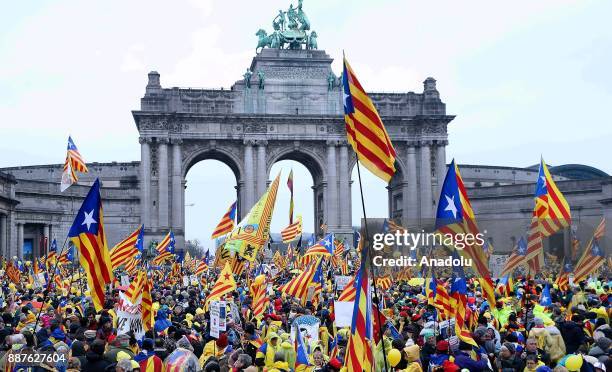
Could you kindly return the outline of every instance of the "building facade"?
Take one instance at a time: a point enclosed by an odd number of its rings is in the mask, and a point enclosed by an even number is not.
[[[247,74],[228,89],[163,88],[159,72],[151,72],[139,108],[132,112],[139,134],[141,160],[125,163],[90,163],[88,173],[64,193],[59,192],[62,164],[0,168],[0,255],[30,258],[43,255],[54,238],[61,248],[69,228],[89,186],[97,178],[101,179],[106,229],[109,245],[114,245],[141,224],[145,225],[145,244],[159,240],[171,229],[174,233],[180,250],[184,243],[186,174],[193,165],[202,160],[215,159],[227,164],[235,174],[239,218],[243,216],[264,192],[273,175],[269,169],[279,160],[294,160],[303,164],[313,176],[315,228],[325,224],[331,230],[352,240],[351,201],[351,175],[356,159],[346,140],[343,116],[343,100],[339,77],[331,69],[332,58],[323,50],[263,48],[253,59]],[[370,93],[398,153],[396,174],[388,186],[389,217],[399,220],[408,228],[433,227],[436,204],[446,168],[447,127],[455,116],[448,115],[433,78],[426,78],[420,93]],[[509,252],[516,239],[523,234],[533,207],[533,189],[538,170],[532,167],[518,168],[495,166],[460,165],[479,222],[498,251]],[[612,217],[612,179],[603,172],[586,166],[568,165],[551,169],[560,189],[567,197],[572,209],[576,237],[585,242],[602,216]],[[552,238],[546,244],[550,249],[567,251],[570,239],[567,235]]]

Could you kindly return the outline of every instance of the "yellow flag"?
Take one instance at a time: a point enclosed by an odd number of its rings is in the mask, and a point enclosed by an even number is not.
[[[277,176],[266,192],[262,196],[239,225],[233,230],[225,244],[227,249],[231,252],[238,252],[239,255],[248,261],[253,262],[257,256],[258,251],[265,243],[268,239],[271,219],[275,204],[280,177],[280,171]]]

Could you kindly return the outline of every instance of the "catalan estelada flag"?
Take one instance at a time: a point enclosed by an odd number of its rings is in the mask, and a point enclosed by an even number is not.
[[[316,256],[320,256],[329,257],[333,256],[335,244],[334,246],[334,233],[329,233],[322,239],[307,249],[304,255],[304,257]]]
[[[320,258],[315,262],[311,262],[311,263],[306,270],[300,273],[286,283],[280,286],[278,290],[286,295],[291,296],[295,298],[300,300],[302,304],[306,303],[308,292],[308,288],[313,284],[313,280],[316,272],[320,264]]]
[[[299,327],[296,327],[295,333],[294,344],[294,349],[296,354],[295,367],[295,371],[298,372],[307,371],[311,365],[310,361],[308,357],[308,352],[301,333]]]
[[[67,154],[63,169],[60,187],[61,192],[65,191],[70,186],[78,181],[78,176],[77,178],[76,172],[87,173],[88,171],[87,167],[71,137],[69,135],[67,149]]]
[[[595,231],[593,238],[588,243],[586,250],[576,266],[574,273],[574,283],[578,283],[581,281],[586,279],[588,275],[596,272],[606,261],[603,249],[601,247],[599,241],[604,236],[605,230],[605,219],[602,219],[602,221]]]
[[[555,284],[557,285],[558,290],[563,291],[567,291],[569,288],[569,276],[572,271],[572,266],[570,261],[566,258],[563,263],[562,268],[561,266],[561,271],[556,279],[554,283]]]
[[[517,243],[516,249],[512,253],[509,257],[504,266],[500,275],[502,277],[507,275],[511,276],[516,268],[524,264],[526,254],[527,250],[527,243],[524,237],[520,237]]]
[[[169,231],[168,233],[157,246],[156,248],[158,255],[154,258],[153,262],[155,265],[159,265],[174,255],[175,247],[175,240],[173,232]]]
[[[373,328],[372,303],[368,271],[368,249],[362,249],[361,262],[360,267],[355,279],[356,296],[353,311],[351,327],[345,357],[345,365],[349,371],[369,371],[373,370],[374,361],[372,345],[374,335]]]
[[[455,332],[459,339],[476,347],[477,345],[466,325],[467,319],[466,311],[467,307],[467,285],[462,266],[455,266],[453,269],[453,276],[450,293],[451,305],[451,315],[455,317]],[[454,258],[459,258],[455,250],[453,253]]]
[[[448,169],[441,192],[436,215],[436,231],[445,236],[452,236],[454,241],[467,242],[465,238],[469,233],[473,238],[474,244],[463,244],[463,246],[455,246],[462,256],[472,260],[474,270],[477,276],[485,296],[491,307],[494,307],[496,302],[494,292],[495,288],[491,279],[487,258],[481,244],[477,243],[476,236],[482,236],[476,223],[475,215],[470,203],[465,186],[463,182],[458,168],[453,159]]]
[[[57,249],[58,251],[57,242],[55,238],[52,241],[47,253],[47,256],[45,261],[48,267],[54,263],[57,257]]]
[[[220,300],[222,296],[233,291],[238,287],[232,273],[230,263],[226,261],[225,265],[223,269],[220,273],[216,282],[212,288],[206,300],[206,307],[208,307],[209,302],[215,300]]]
[[[236,214],[237,202],[235,201],[229,208],[225,215],[224,215],[212,234],[211,239],[215,239],[219,237],[223,236],[231,232],[235,225]]]
[[[396,153],[381,119],[374,105],[355,75],[345,57],[342,77],[343,83],[343,100],[345,124],[348,141],[356,153],[360,162],[370,171],[388,183],[395,173],[395,165]]]
[[[540,271],[544,264],[543,246],[542,242],[543,238],[551,235],[561,229],[570,225],[571,221],[570,207],[563,195],[557,187],[543,159],[541,159],[539,173],[535,193],[535,203],[527,241],[527,251],[525,259],[528,265],[530,275],[534,275]]]
[[[96,310],[99,311],[103,308],[105,296],[104,294],[106,285],[112,282],[113,278],[112,267],[104,230],[103,212],[100,194],[100,184],[98,179],[96,179],[85,199],[76,216],[73,224],[69,231],[68,236],[78,250],[80,263],[87,275],[88,283],[91,290],[92,301]]]
[[[111,258],[111,262],[113,269],[116,269],[123,264],[127,263],[132,258],[136,256],[140,252],[142,252],[143,246],[143,241],[144,225],[138,226],[138,228],[122,241],[115,245],[110,254]]]
[[[73,251],[72,246],[71,246],[63,252],[62,253],[58,258],[60,264],[67,264],[72,263],[73,259],[74,259],[73,255]]]

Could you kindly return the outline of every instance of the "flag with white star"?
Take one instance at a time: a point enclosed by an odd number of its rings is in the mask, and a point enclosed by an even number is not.
[[[305,257],[312,256],[323,256],[330,257],[333,255],[334,247],[334,233],[329,233],[322,239],[312,246],[307,249],[304,255]]]
[[[120,266],[126,264],[132,260],[138,253],[142,251],[144,225],[140,225],[139,227],[123,240],[115,245],[111,251],[111,262],[113,269],[117,269]]]
[[[534,275],[541,270],[544,264],[544,252],[543,238],[551,235],[571,224],[571,217],[570,208],[568,203],[564,196],[557,187],[551,175],[545,162],[541,159],[538,178],[536,182],[535,195],[535,204],[532,217],[527,240],[527,252],[525,260],[528,264],[530,274]]]
[[[100,181],[96,179],[79,210],[69,231],[68,236],[78,250],[80,263],[87,275],[88,283],[91,290],[92,301],[97,312],[103,308],[105,298],[104,294],[106,284],[112,283],[113,277],[112,268],[109,250],[108,250],[104,231],[103,212],[100,194]]]
[[[65,191],[70,186],[78,181],[77,172],[87,173],[88,171],[87,167],[71,137],[69,136],[68,140],[66,161],[65,160],[60,186],[61,192]]]
[[[494,286],[491,279],[486,256],[476,237],[481,235],[475,219],[475,215],[468,197],[467,192],[454,158],[449,167],[443,184],[437,209],[435,226],[436,232],[444,236],[443,242],[450,241],[446,238],[451,235],[453,244],[449,246],[456,249],[465,258],[472,259],[472,268],[476,273],[487,301],[491,304],[495,304]],[[471,239],[466,238],[471,235]]]
[[[540,305],[543,306],[550,306],[552,305],[552,301],[551,297],[549,284],[547,283],[545,287],[542,291],[540,299]]]

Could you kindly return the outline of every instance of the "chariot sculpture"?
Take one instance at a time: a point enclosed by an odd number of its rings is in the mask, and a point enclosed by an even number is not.
[[[258,43],[256,49],[256,53],[266,47],[276,49],[304,49],[316,49],[318,48],[317,41],[317,33],[314,31],[310,32],[310,23],[303,9],[303,0],[298,0],[298,4],[296,8],[291,4],[287,11],[280,10],[272,22],[273,31],[269,36],[264,29],[259,29],[255,34],[258,38]]]

